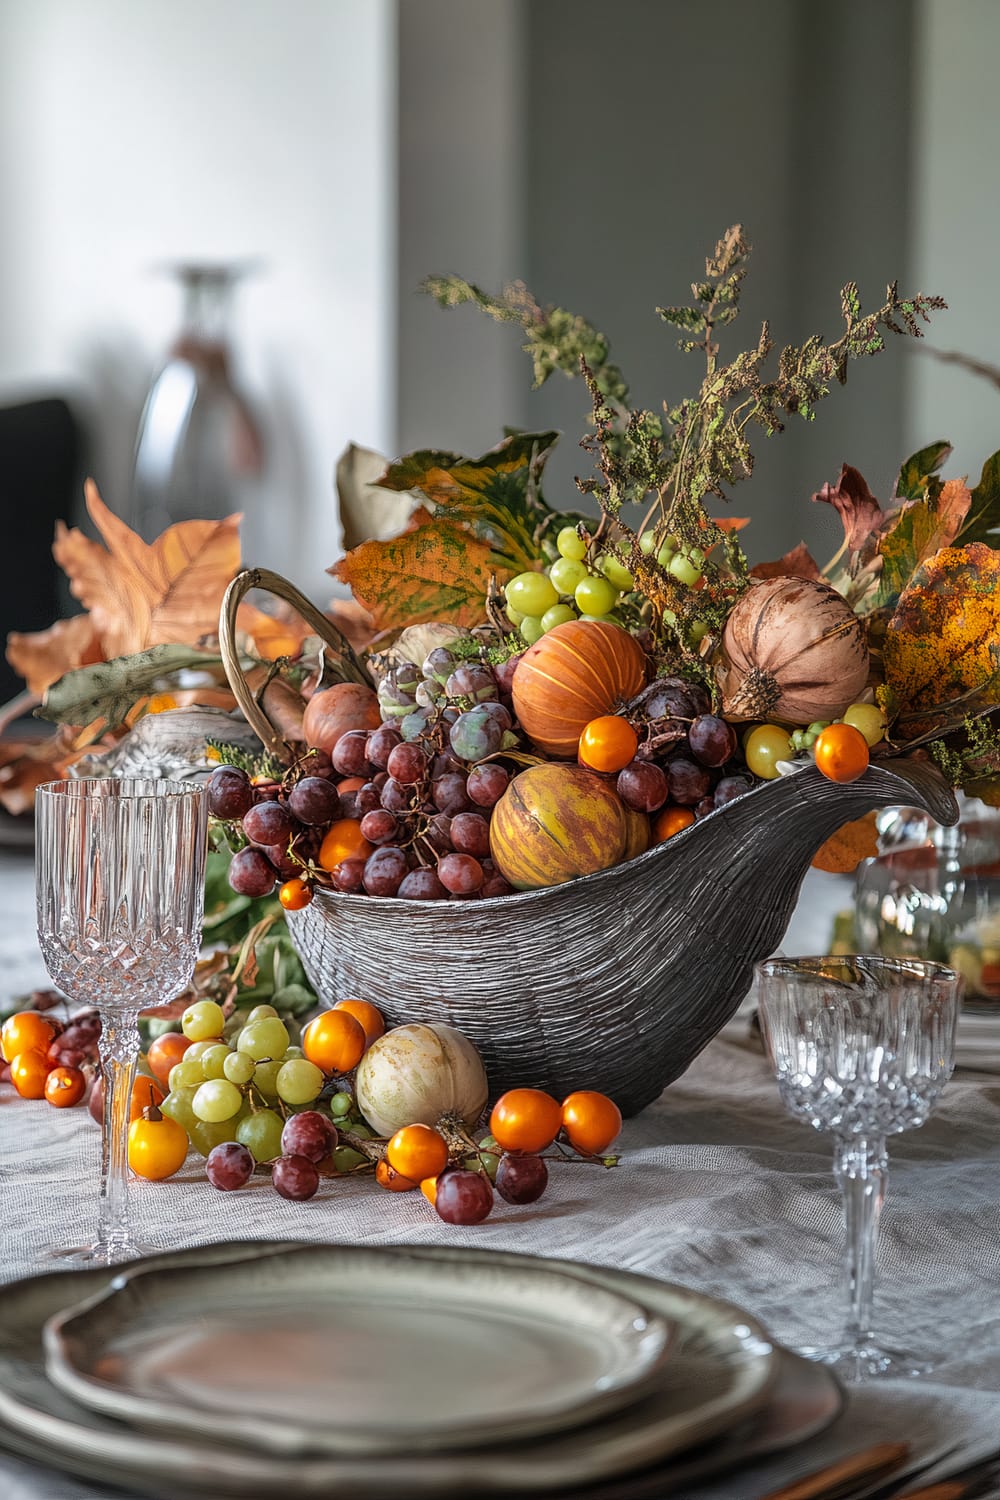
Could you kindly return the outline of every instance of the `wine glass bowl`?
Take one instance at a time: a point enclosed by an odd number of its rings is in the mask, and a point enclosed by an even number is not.
[[[142,1252],[132,1236],[128,1213],[126,1132],[139,1042],[137,1020],[140,1009],[173,999],[190,981],[200,946],[203,911],[207,813],[203,788],[155,780],[102,778],[52,782],[36,792],[36,907],[39,944],[52,981],[77,1003],[97,1006],[102,1024],[100,1055],[105,1084],[99,1231],[95,1244],[55,1253],[78,1260],[111,1263]]]
[[[939,964],[917,960],[858,955],[770,959],[756,966],[763,1035],[777,1076],[780,1097],[790,1114],[835,1137],[834,1170],[843,1195],[847,1236],[846,1274],[849,1309],[844,1341],[829,1348],[811,1346],[799,1352],[838,1366],[847,1379],[863,1379],[880,1374],[923,1374],[929,1366],[914,1356],[881,1348],[871,1330],[875,1246],[887,1175],[886,1137],[924,1125],[953,1070],[955,1032],[962,985],[958,972]]]

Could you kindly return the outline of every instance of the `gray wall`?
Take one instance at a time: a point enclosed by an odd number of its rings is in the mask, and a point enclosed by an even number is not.
[[[1000,93],[997,82],[997,59],[1000,54],[1000,4],[995,0],[918,0],[913,223],[914,279],[924,288],[942,291],[950,305],[930,343],[1000,366],[1000,310],[995,269],[1000,241]],[[916,350],[905,362],[907,379],[907,435],[911,444],[946,437],[955,444],[954,472],[978,475],[985,456],[1000,448],[1000,389],[958,367],[941,364]]]
[[[556,378],[536,394],[514,330],[497,328],[470,309],[442,313],[412,294],[421,274],[450,269],[492,285],[521,276],[539,297],[584,313],[606,332],[637,397],[655,408],[696,388],[702,371],[696,356],[683,356],[654,312],[657,303],[682,301],[707,252],[729,223],[742,219],[756,250],[732,350],[755,341],[761,316],[782,343],[840,328],[838,287],[853,277],[874,306],[891,276],[906,281],[911,263],[909,225],[913,7],[908,0],[805,5],[799,0],[618,0],[611,8],[600,0],[402,0],[400,16],[400,329],[399,446],[438,444],[477,451],[498,438],[504,422],[560,427],[566,436],[550,468],[549,499],[576,505],[573,477],[587,460],[576,445],[588,415],[583,386]],[[853,370],[847,390],[836,390],[812,424],[798,423],[770,442],[760,434],[756,475],[736,492],[732,511],[755,516],[747,545],[755,557],[773,556],[806,536],[823,562],[838,542],[839,523],[807,496],[850,458],[885,492],[902,452],[905,357],[897,348]]]

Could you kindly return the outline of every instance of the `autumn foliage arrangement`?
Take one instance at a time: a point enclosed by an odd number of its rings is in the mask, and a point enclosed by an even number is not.
[[[902,463],[892,494],[879,501],[851,465],[811,497],[838,510],[845,536],[834,558],[821,568],[801,543],[776,562],[750,568],[738,536],[748,520],[725,516],[723,505],[753,470],[753,435],[776,436],[790,420],[808,420],[855,360],[881,353],[889,334],[915,336],[943,300],[888,288],[881,306],[865,313],[853,282],[841,290],[842,331],[775,352],[766,324],[751,347],[725,359],[722,336],[737,316],[750,250],[738,225],[720,239],[686,305],[658,309],[705,368],[697,393],[653,411],[636,408],[603,336],[578,316],[539,305],[520,284],[495,297],[453,276],[426,286],[444,307],[468,303],[521,330],[538,385],[556,371],[581,376],[590,394],[590,427],[582,442],[594,465],[578,486],[598,502],[596,519],[552,508],[542,495],[544,468],[557,434],[515,432],[479,459],[425,449],[393,462],[351,448],[337,470],[347,554],[331,569],[367,622],[368,651],[329,653],[298,621],[242,606],[238,624],[243,666],[259,695],[287,694],[278,753],[246,758],[220,747],[214,811],[227,833],[239,888],[256,897],[280,883],[285,907],[299,910],[317,888],[418,899],[478,899],[574,878],[680,833],[766,781],[814,762],[833,782],[857,779],[872,758],[930,754],[955,786],[1000,803],[1000,745],[990,719],[1000,702],[999,580],[1000,454],[987,459],[977,483],[944,475],[950,448],[937,441]],[[61,527],[55,551],[87,613],[34,637],[11,637],[7,653],[60,731],[63,765],[147,712],[188,702],[232,706],[216,640],[219,599],[239,565],[236,521],[177,525],[149,546],[124,527],[89,489],[87,506],[105,545]],[[0,770],[0,796],[27,798],[29,760]],[[874,847],[868,830],[827,853],[843,869]]]

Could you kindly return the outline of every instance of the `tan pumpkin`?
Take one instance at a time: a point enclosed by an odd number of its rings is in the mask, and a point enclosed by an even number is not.
[[[499,870],[515,889],[528,890],[557,885],[620,863],[629,841],[629,823],[626,809],[609,780],[580,766],[551,762],[531,767],[515,777],[494,809],[490,827],[490,853]]]
[[[359,683],[343,682],[315,693],[307,704],[302,723],[303,736],[308,746],[330,752],[344,733],[354,730],[375,730],[382,722],[376,693],[369,687]]]
[[[636,640],[625,630],[611,623],[573,620],[552,628],[523,654],[513,675],[512,691],[515,714],[525,733],[546,754],[558,759],[575,759],[582,731],[592,719],[612,713],[638,693],[645,681],[647,658]]]
[[[841,594],[822,581],[782,576],[757,582],[739,599],[727,617],[716,672],[727,720],[768,720],[796,726],[837,719],[868,685],[869,658],[864,625]]]
[[[647,851],[651,845],[652,836],[649,816],[643,812],[625,806],[627,825],[627,840],[622,861],[630,860]]]

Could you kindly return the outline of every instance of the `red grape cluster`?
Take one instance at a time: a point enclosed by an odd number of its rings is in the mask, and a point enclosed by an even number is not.
[[[102,1027],[100,1015],[96,1008],[90,1007],[77,1011],[57,1032],[47,1051],[47,1060],[54,1067],[58,1066],[80,1068],[86,1064],[98,1065],[99,1061],[99,1045]],[[59,1022],[51,1022],[59,1029]]]
[[[642,696],[641,708],[646,732],[640,740],[635,759],[618,774],[617,789],[623,801],[636,811],[653,814],[668,803],[691,808],[697,821],[751,789],[753,782],[738,754],[738,738],[731,724],[712,712],[709,695],[702,685],[677,678],[662,678],[651,684]]]
[[[320,1164],[327,1162],[339,1142],[337,1129],[329,1117],[314,1109],[291,1115],[285,1122],[280,1137],[281,1154],[271,1162],[271,1183],[280,1196],[293,1201],[305,1201],[316,1195],[320,1182]],[[234,1140],[216,1145],[206,1158],[206,1174],[210,1184],[222,1192],[234,1190],[246,1185],[255,1170],[256,1161],[248,1147]]]
[[[252,778],[236,766],[219,766],[208,780],[207,795],[209,811],[214,818],[239,825],[248,844],[233,856],[228,879],[236,893],[251,897],[270,895],[277,880],[297,877],[318,854],[323,830],[342,813],[342,799],[333,778],[335,773],[331,757],[321,750],[310,750],[295,769],[294,775],[279,782]]]
[[[406,661],[392,667],[378,689],[383,723],[376,729],[348,729],[328,753],[312,749],[280,782],[260,782],[234,766],[219,766],[208,782],[209,811],[216,818],[239,824],[247,845],[232,857],[229,882],[239,894],[255,897],[270,894],[277,880],[291,881],[306,874],[341,891],[419,900],[474,899],[509,894],[512,889],[490,858],[489,826],[492,810],[506,790],[511,775],[497,757],[518,743],[509,695],[516,658],[495,667],[476,661],[457,661],[445,647],[433,650],[421,669]],[[327,849],[323,838],[335,823],[339,834]]]

